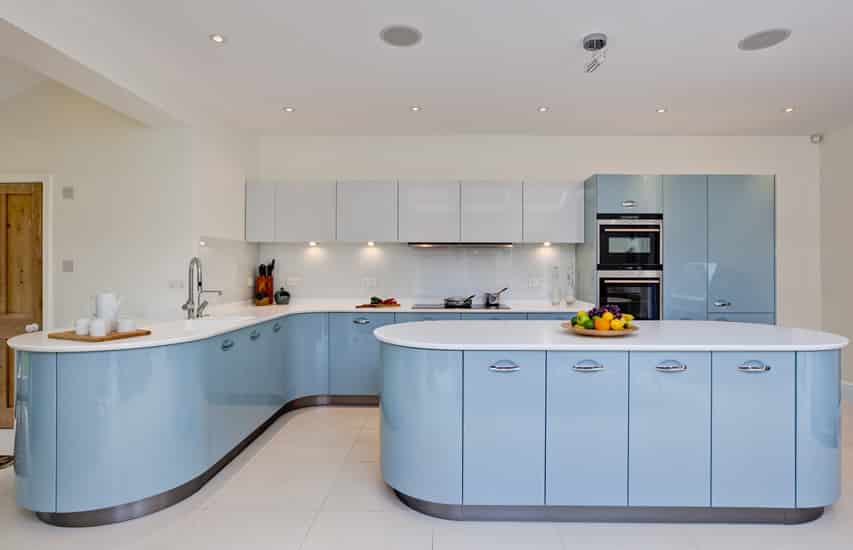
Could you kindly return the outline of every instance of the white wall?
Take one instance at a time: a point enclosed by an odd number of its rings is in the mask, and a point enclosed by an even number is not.
[[[822,233],[823,325],[825,329],[853,339],[853,327],[850,320],[850,313],[853,309],[853,294],[849,285],[853,279],[853,248],[851,244],[851,206],[853,202],[853,126],[845,129],[827,134],[821,148],[821,164],[822,180],[820,224]],[[848,349],[843,352],[844,362],[844,378],[853,384],[853,356]],[[814,219],[803,221],[814,223]]]
[[[820,215],[820,161],[818,149],[805,137],[586,137],[486,136],[393,137],[296,137],[267,135],[260,138],[258,178],[265,180],[342,178],[461,179],[559,179],[578,182],[595,173],[662,173],[666,174],[717,173],[775,174],[777,186],[777,318],[780,324],[814,328],[821,327],[820,224],[814,222]],[[748,221],[732,219],[749,231]]]
[[[188,260],[200,250],[198,243],[201,236],[243,240],[243,193],[245,177],[255,170],[254,142],[245,136],[214,129],[151,129],[56,83],[49,81],[0,104],[0,174],[47,174],[52,176],[52,254],[53,299],[49,302],[55,327],[69,325],[75,318],[91,313],[90,297],[98,291],[113,290],[124,296],[123,314],[145,319],[167,319],[181,317],[180,306],[186,298],[186,288],[171,288],[170,281],[185,285]],[[221,265],[248,265],[257,256],[257,247],[241,243],[226,247],[220,242],[211,261]],[[233,282],[236,277],[230,271],[219,278],[234,299],[247,299],[246,290]],[[74,200],[62,200],[60,190],[67,185],[74,187]],[[74,260],[74,273],[61,272],[62,260]]]
[[[316,248],[302,244],[260,244],[259,263],[276,259],[275,278],[277,286],[286,286],[295,298],[360,298],[366,301],[372,294],[384,297],[411,298],[430,304],[447,296],[478,294],[477,301],[482,301],[482,291],[494,292],[506,286],[511,290],[503,297],[510,300],[547,300],[550,295],[552,267],[558,266],[560,289],[565,290],[567,286],[566,275],[574,264],[574,245],[551,246],[517,245],[511,248],[448,248],[420,249],[401,244],[379,243],[376,247],[344,243],[321,243]],[[297,286],[286,285],[287,279],[299,279]],[[530,279],[537,279],[539,286],[531,288]]]
[[[91,312],[90,297],[98,291],[112,289],[125,297],[124,312],[146,318],[168,318],[176,304],[180,305],[181,291],[168,288],[168,279],[180,279],[192,251],[191,220],[185,209],[191,198],[189,165],[184,160],[190,141],[186,131],[149,129],[54,82],[47,82],[0,105],[0,173],[52,174],[54,183],[53,204],[52,258],[53,298],[52,303],[54,326],[64,326],[75,318]],[[59,190],[73,185],[75,196],[73,200],[61,200]],[[74,273],[60,272],[63,259],[74,260]]]

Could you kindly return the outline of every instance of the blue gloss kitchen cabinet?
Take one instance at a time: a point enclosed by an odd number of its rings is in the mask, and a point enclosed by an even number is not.
[[[708,320],[716,321],[748,323],[769,324],[775,324],[775,313],[710,313],[708,316]]]
[[[546,487],[546,505],[565,505],[626,506],[628,502],[628,352],[547,352]]]
[[[661,176],[653,175],[595,175],[594,178],[597,189],[597,214],[658,214],[662,212],[662,181]]]
[[[708,176],[708,287],[709,313],[771,313],[775,311],[774,192],[774,178],[770,176]]]
[[[284,360],[286,367],[286,376],[284,382],[284,387],[286,402],[303,397],[329,394],[329,313],[306,313],[286,316],[283,320],[284,325],[281,330],[283,334]]]
[[[395,314],[395,322],[398,323],[425,321],[448,320],[460,320],[460,313],[425,313],[403,312]]]
[[[712,392],[712,507],[750,507],[795,508],[795,372],[795,354],[791,352],[713,352],[712,357],[713,369]]]
[[[633,506],[686,506],[706,507],[711,505],[711,354],[707,352],[630,352],[630,427],[628,505]]]
[[[463,357],[463,505],[543,505],[545,477],[545,352],[531,351],[465,351]]]
[[[375,329],[395,322],[395,313],[331,313],[330,321],[329,393],[333,395],[378,395],[380,388],[380,345],[372,333]]]
[[[56,510],[57,428],[58,417],[56,407],[57,383],[57,353],[46,353],[17,352],[15,361],[16,377],[15,418],[16,423],[15,440],[15,492],[18,506],[37,511],[51,512]]]
[[[664,220],[663,243],[664,273],[663,298],[663,320],[705,320],[707,315],[707,255],[708,177],[703,175],[663,176],[663,212]]]
[[[550,312],[546,313],[527,313],[527,320],[555,320],[566,321],[570,319],[576,315],[576,312]]]

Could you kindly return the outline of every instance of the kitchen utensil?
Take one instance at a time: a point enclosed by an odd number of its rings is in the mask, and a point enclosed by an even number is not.
[[[266,264],[260,264],[259,266],[258,273],[260,277],[264,277],[267,276],[267,268]]]
[[[102,318],[96,318],[91,320],[89,327],[89,335],[93,337],[104,337],[110,332],[109,327],[111,323],[109,320]]]
[[[579,335],[597,337],[620,337],[629,335],[638,331],[638,327],[634,325],[625,328],[621,330],[603,330],[587,329],[580,327],[574,326],[569,322],[565,322],[560,325],[563,329]]]
[[[55,339],[94,343],[117,340],[141,336],[151,335],[151,331],[147,329],[138,329],[134,331],[123,333],[119,332],[115,332],[102,336],[84,336],[78,335],[73,331],[67,331],[52,333],[48,333],[48,338]]]
[[[471,295],[467,297],[461,297],[457,296],[445,298],[444,301],[444,306],[447,308],[460,308],[471,307],[473,299],[476,295]]]
[[[291,294],[282,287],[279,290],[275,292],[274,296],[274,300],[276,304],[281,305],[286,305],[290,303]]]
[[[74,333],[80,336],[85,336],[89,335],[90,319],[88,318],[79,318],[75,323],[75,328]]]
[[[388,304],[380,303],[376,304],[370,303],[365,304],[360,304],[355,307],[358,308],[400,308],[400,303]]]
[[[124,319],[119,319],[118,324],[117,331],[121,333],[132,332],[136,330],[136,324],[133,319],[123,318]]]
[[[486,307],[498,307],[500,304],[500,295],[509,289],[505,286],[504,288],[494,293],[487,292],[484,294],[485,298],[485,303]]]

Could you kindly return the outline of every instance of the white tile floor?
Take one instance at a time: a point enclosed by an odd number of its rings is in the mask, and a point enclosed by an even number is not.
[[[404,507],[381,481],[378,463],[378,410],[370,408],[313,408],[287,414],[195,496],[162,512],[127,523],[89,529],[62,529],[41,524],[33,515],[15,507],[12,471],[0,471],[0,548],[7,550],[23,548],[136,549],[299,549],[396,550],[517,549],[568,550],[632,549],[677,550],[803,549],[824,550],[853,548],[853,409],[848,402],[845,412],[844,494],[841,501],[816,522],[797,526],[634,524],[586,524],[455,522],[430,518]]]

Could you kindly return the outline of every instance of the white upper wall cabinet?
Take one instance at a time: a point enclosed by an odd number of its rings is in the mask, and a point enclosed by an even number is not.
[[[521,242],[523,234],[522,227],[522,183],[480,182],[462,182],[462,233],[461,237],[463,242]]]
[[[275,242],[326,242],[335,241],[336,184],[332,182],[307,182],[303,183],[278,183],[275,188]]]
[[[458,242],[460,238],[460,184],[456,182],[410,183],[401,182],[399,186],[399,240],[403,242]]]
[[[584,236],[584,190],[583,183],[567,183],[525,182],[523,189],[523,242],[582,243]]]
[[[340,181],[337,186],[337,240],[349,242],[373,241],[380,242],[397,242],[397,182],[356,181]]]
[[[270,242],[275,240],[274,221],[275,217],[274,212],[275,185],[268,183],[256,183],[250,182],[246,184],[245,203],[245,240],[251,242]]]

